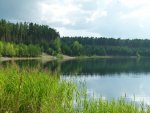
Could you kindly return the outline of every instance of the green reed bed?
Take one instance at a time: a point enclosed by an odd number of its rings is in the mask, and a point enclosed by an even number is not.
[[[41,113],[39,112],[46,113],[61,113],[70,112],[67,110],[71,110],[73,102],[73,92],[75,88],[74,85],[68,82],[62,81],[59,80],[59,76],[55,75],[51,76],[49,72],[41,71],[39,70],[41,69],[28,69],[20,70],[18,67],[14,66],[12,67],[8,66],[10,67],[0,69],[0,113],[6,113],[4,112],[13,113]]]
[[[20,69],[15,65],[11,66],[3,67],[0,68],[0,113],[150,113],[150,108],[148,107],[146,108],[142,105],[140,108],[133,103],[134,102],[128,103],[126,102],[122,99],[121,99],[117,101],[105,101],[101,99],[96,100],[94,99],[87,99],[86,90],[84,87],[79,90],[80,89],[77,89],[76,85],[71,82],[66,81],[64,80],[60,80],[59,76],[56,74],[51,74],[50,72],[39,69],[41,68],[34,69],[36,68],[30,69]]]

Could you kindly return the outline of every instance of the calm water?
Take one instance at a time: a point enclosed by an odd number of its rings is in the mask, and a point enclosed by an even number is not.
[[[109,99],[116,98],[116,99],[122,96],[125,97],[130,100],[134,100],[138,102],[144,101],[146,104],[150,105],[150,59],[130,59],[124,58],[120,59],[114,58],[116,59],[96,59],[76,60],[67,61],[63,62],[53,61],[45,63],[44,64],[40,61],[34,60],[36,61],[17,61],[16,63],[21,67],[27,66],[28,67],[33,67],[39,65],[43,66],[41,67],[55,72],[61,73],[61,79],[64,79],[78,81],[85,81],[88,91],[88,95],[91,96],[94,92],[95,97],[102,97],[105,99]],[[4,65],[11,62],[2,62],[3,66]]]
[[[126,99],[131,100],[138,102],[144,101],[146,104],[150,105],[150,59],[98,59],[92,60],[86,60],[72,61],[64,62],[62,65],[62,69],[64,70],[62,78],[69,79],[73,79],[77,81],[85,81],[87,86],[88,91],[88,95],[90,96],[94,93],[96,97],[102,97],[105,99],[109,99],[122,97],[126,97]],[[67,67],[69,71],[65,70]]]

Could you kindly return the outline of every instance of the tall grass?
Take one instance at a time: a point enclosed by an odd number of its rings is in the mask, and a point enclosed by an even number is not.
[[[96,100],[94,99],[88,99],[86,94],[86,88],[84,87],[80,89],[77,89],[76,85],[71,82],[63,81],[65,80],[60,80],[59,76],[57,74],[53,74],[53,75],[47,71],[40,70],[40,68],[34,69],[36,68],[30,69],[20,69],[15,65],[11,66],[3,67],[0,68],[0,113],[150,113],[150,108],[148,107],[147,106],[146,110],[142,104],[140,108],[133,103],[126,102],[122,99],[121,99],[117,101],[105,101],[101,99]]]
[[[67,112],[71,109],[73,102],[73,92],[75,88],[75,86],[71,83],[59,80],[59,76],[55,75],[51,76],[50,73],[43,71],[39,71],[39,69],[28,69],[20,70],[18,67],[14,66],[12,67],[8,66],[8,67],[0,69],[0,113],[6,113],[4,112],[13,113],[41,113],[39,112],[46,113],[60,113]]]

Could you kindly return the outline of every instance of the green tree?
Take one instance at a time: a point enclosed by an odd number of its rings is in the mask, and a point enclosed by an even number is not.
[[[0,40],[0,56],[1,56],[4,50],[3,51],[4,47],[4,45]]]
[[[11,57],[16,55],[16,50],[13,44],[7,43],[4,45],[4,49],[3,54],[4,56],[8,56]]]
[[[57,53],[61,53],[61,42],[60,38],[56,38],[51,44],[51,48]]]
[[[77,56],[82,54],[83,47],[82,43],[81,45],[78,41],[74,41],[76,42],[73,42],[72,47],[72,49],[74,53],[72,53],[72,54]]]

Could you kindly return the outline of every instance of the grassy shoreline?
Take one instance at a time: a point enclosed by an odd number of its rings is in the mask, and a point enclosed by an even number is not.
[[[25,68],[23,69],[16,66],[17,65],[11,65],[13,66],[1,67],[0,70],[0,113],[150,113],[150,107],[148,106],[147,105],[146,109],[142,103],[141,106],[137,106],[134,102],[127,102],[123,99],[113,100],[109,101],[101,99],[96,99],[92,98],[89,100],[87,96],[87,92],[86,87],[82,86],[79,90],[77,87],[73,82],[69,81],[61,80],[59,75],[57,74],[51,73],[46,70],[42,70],[39,68],[40,67],[31,69]]]

